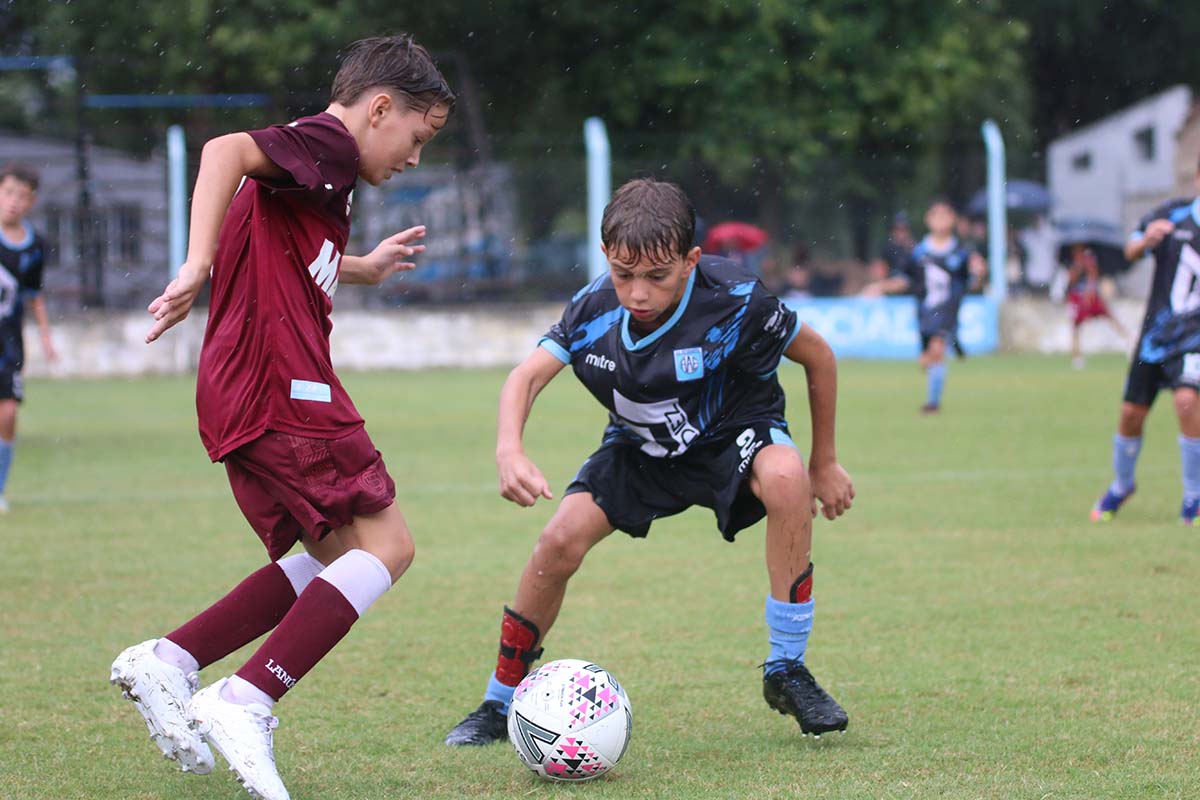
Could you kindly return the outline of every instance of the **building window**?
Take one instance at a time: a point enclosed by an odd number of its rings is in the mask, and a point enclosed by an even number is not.
[[[1092,165],[1092,155],[1088,150],[1075,155],[1071,161],[1072,169],[1079,172],[1084,172],[1089,171]]]
[[[1147,126],[1136,131],[1133,136],[1136,151],[1142,160],[1147,161],[1153,161],[1156,155],[1155,140],[1155,129],[1151,126]]]
[[[117,237],[117,254],[122,261],[129,262],[140,262],[142,253],[142,209],[135,205],[119,205],[114,208],[115,222],[114,226]]]

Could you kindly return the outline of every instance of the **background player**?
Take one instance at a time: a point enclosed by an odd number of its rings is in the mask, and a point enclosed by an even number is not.
[[[986,264],[977,252],[959,241],[955,235],[958,215],[949,200],[938,198],[931,203],[924,218],[929,233],[916,246],[901,272],[867,286],[862,293],[869,296],[908,291],[914,294],[918,302],[918,321],[922,350],[919,361],[927,376],[927,401],[921,408],[922,413],[930,414],[939,412],[946,375],[946,348],[957,340],[958,310],[964,297],[973,282],[982,280],[986,273]]]
[[[1197,392],[1200,387],[1200,251],[1200,198],[1171,200],[1146,215],[1125,246],[1126,259],[1132,261],[1152,252],[1156,265],[1141,334],[1126,379],[1124,396],[1113,444],[1113,480],[1091,511],[1092,520],[1109,521],[1136,490],[1135,469],[1142,445],[1144,421],[1160,389],[1171,388],[1180,432],[1178,439],[1181,457],[1183,490],[1180,518],[1186,524],[1195,525],[1200,514],[1200,405]],[[1200,188],[1200,167],[1195,182]]]
[[[567,365],[610,414],[600,448],[584,463],[541,536],[522,575],[512,607],[503,610],[499,656],[482,704],[447,735],[449,745],[482,745],[505,738],[505,717],[515,687],[542,653],[541,643],[558,615],[567,584],[589,550],[616,528],[636,537],[646,536],[652,521],[698,505],[713,509],[726,540],[767,515],[766,557],[770,588],[765,610],[771,649],[764,665],[763,692],[772,708],[796,717],[804,734],[846,729],[848,718],[840,706],[819,686],[803,662],[812,619],[811,528],[818,498],[830,520],[849,509],[855,490],[835,454],[836,362],[826,342],[764,288],[752,273],[726,259],[703,255],[693,246],[694,211],[683,191],[673,184],[640,178],[621,186],[604,212],[601,237],[611,270],[578,293],[532,355],[511,373],[501,392],[496,455],[502,496],[525,507],[552,495],[545,477],[523,452],[521,438],[534,398]],[[809,473],[787,432],[783,392],[774,373],[782,356],[804,365],[808,380],[813,436]]]
[[[44,300],[40,293],[43,285],[44,243],[25,218],[36,202],[39,174],[24,164],[9,164],[0,169],[0,513],[8,512],[9,505],[5,495],[7,480],[14,454],[18,408],[24,397],[22,377],[24,350],[22,329],[25,304],[29,305],[39,329],[43,354],[51,363],[57,359]]]
[[[1072,365],[1079,370],[1086,365],[1080,346],[1080,329],[1083,323],[1091,319],[1106,319],[1123,338],[1127,338],[1127,331],[1113,315],[1100,293],[1100,270],[1095,252],[1085,244],[1072,244],[1069,250],[1071,259],[1067,277],[1068,292],[1066,300],[1072,311]]]
[[[216,604],[165,637],[130,647],[113,662],[112,679],[134,702],[163,753],[193,772],[208,772],[213,756],[197,731],[219,750],[254,796],[276,800],[289,797],[274,767],[272,705],[330,651],[364,612],[405,572],[413,557],[412,537],[394,501],[394,484],[330,362],[331,299],[339,283],[377,283],[397,270],[414,266],[402,260],[421,250],[422,227],[411,228],[384,241],[367,257],[344,256],[353,191],[358,177],[375,186],[419,162],[422,148],[446,123],[455,98],[426,50],[404,35],[361,40],[350,47],[336,76],[327,111],[285,125],[220,137],[205,144],[194,194],[188,257],[178,276],[149,307],[156,321],[146,338],[149,343],[185,317],[212,269],[212,299],[196,385],[200,435],[213,461],[224,461],[235,499],[267,549],[271,563],[249,576]],[[197,671],[273,629],[272,633],[237,673],[196,693]],[[299,539],[306,551],[283,558]]]

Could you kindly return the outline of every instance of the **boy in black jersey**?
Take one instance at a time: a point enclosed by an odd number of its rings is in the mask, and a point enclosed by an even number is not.
[[[954,206],[946,198],[937,198],[931,202],[925,216],[928,233],[916,246],[901,267],[886,279],[867,286],[862,293],[867,296],[877,296],[885,293],[911,292],[918,301],[918,322],[922,350],[919,361],[927,376],[927,399],[920,412],[935,415],[940,411],[946,376],[946,347],[953,346],[961,352],[957,345],[958,313],[963,299],[973,283],[980,282],[986,273],[986,265],[981,256],[970,246],[958,239],[956,235],[958,216]]]
[[[41,336],[42,351],[47,360],[53,362],[57,356],[51,337],[48,314],[41,293],[43,283],[44,243],[25,218],[36,201],[39,175],[32,167],[15,163],[0,168],[0,514],[10,509],[5,496],[7,478],[14,453],[18,406],[24,398],[22,375],[24,360],[23,321],[26,306],[32,311]]]
[[[796,717],[804,734],[846,729],[848,717],[839,705],[819,686],[803,662],[812,619],[811,532],[818,501],[831,521],[850,508],[855,489],[835,454],[836,361],[824,340],[762,286],[755,276],[727,259],[704,256],[692,245],[695,214],[685,194],[674,184],[639,178],[620,187],[604,213],[601,236],[611,271],[579,291],[534,353],[511,373],[501,392],[497,452],[502,496],[525,507],[553,497],[545,477],[523,451],[520,438],[536,395],[567,365],[610,414],[600,448],[583,464],[539,540],[521,578],[513,606],[503,611],[499,659],[481,706],[446,736],[447,745],[485,744],[505,738],[505,718],[515,687],[542,653],[541,641],[557,617],[568,582],[590,549],[616,528],[636,537],[646,536],[653,520],[699,505],[712,509],[725,539],[767,516],[766,557],[770,588],[765,610],[771,650],[764,666],[764,696],[773,709]],[[788,434],[783,393],[774,371],[784,355],[807,369],[813,437],[809,471]]]
[[[1200,318],[1200,198],[1170,200],[1144,216],[1124,248],[1126,257],[1130,262],[1152,252],[1156,265],[1142,330],[1127,376],[1117,429],[1113,442],[1113,481],[1091,510],[1092,520],[1109,521],[1136,489],[1135,468],[1141,448],[1144,422],[1160,389],[1171,389],[1178,421],[1183,487],[1180,520],[1187,525],[1200,525]],[[1196,180],[1200,188],[1200,170]]]

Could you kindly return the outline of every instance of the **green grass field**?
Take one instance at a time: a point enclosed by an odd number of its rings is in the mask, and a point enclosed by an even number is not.
[[[1097,359],[1077,373],[1062,358],[978,358],[952,365],[943,416],[919,417],[924,381],[913,363],[843,363],[840,376],[839,455],[858,485],[855,508],[837,523],[817,522],[815,538],[817,617],[808,663],[852,716],[849,732],[813,743],[762,703],[758,666],[766,652],[761,524],[727,545],[703,508],[657,524],[646,542],[616,535],[595,550],[573,582],[546,656],[591,658],[615,672],[630,694],[636,722],[630,750],[609,777],[577,787],[543,783],[526,771],[508,745],[465,752],[440,745],[446,730],[477,705],[494,658],[501,608],[552,505],[520,510],[496,495],[492,454],[499,371],[354,374],[346,380],[398,485],[399,499],[417,539],[417,561],[402,581],[281,705],[276,745],[281,773],[295,800],[411,798],[1196,798],[1200,787],[1200,534],[1178,525],[1178,454],[1169,402],[1153,414],[1139,471],[1140,493],[1112,525],[1094,526],[1085,513],[1108,479],[1111,435],[1124,368],[1119,358]],[[14,510],[0,524],[0,798],[244,798],[224,766],[207,777],[184,776],[158,756],[133,708],[107,682],[109,664],[122,647],[167,632],[264,562],[264,552],[233,504],[222,468],[208,464],[195,432],[192,378],[32,384],[22,415],[19,451],[8,494]],[[541,397],[527,433],[528,450],[559,492],[598,440],[603,413],[567,374]],[[800,369],[784,369],[797,441],[807,426]],[[203,673],[209,681],[240,666],[237,654]]]

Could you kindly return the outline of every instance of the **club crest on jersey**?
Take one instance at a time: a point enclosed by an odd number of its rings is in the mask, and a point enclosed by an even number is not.
[[[677,380],[681,382],[686,381],[696,380],[702,377],[704,373],[703,364],[703,353],[700,347],[678,349],[673,351]]]

